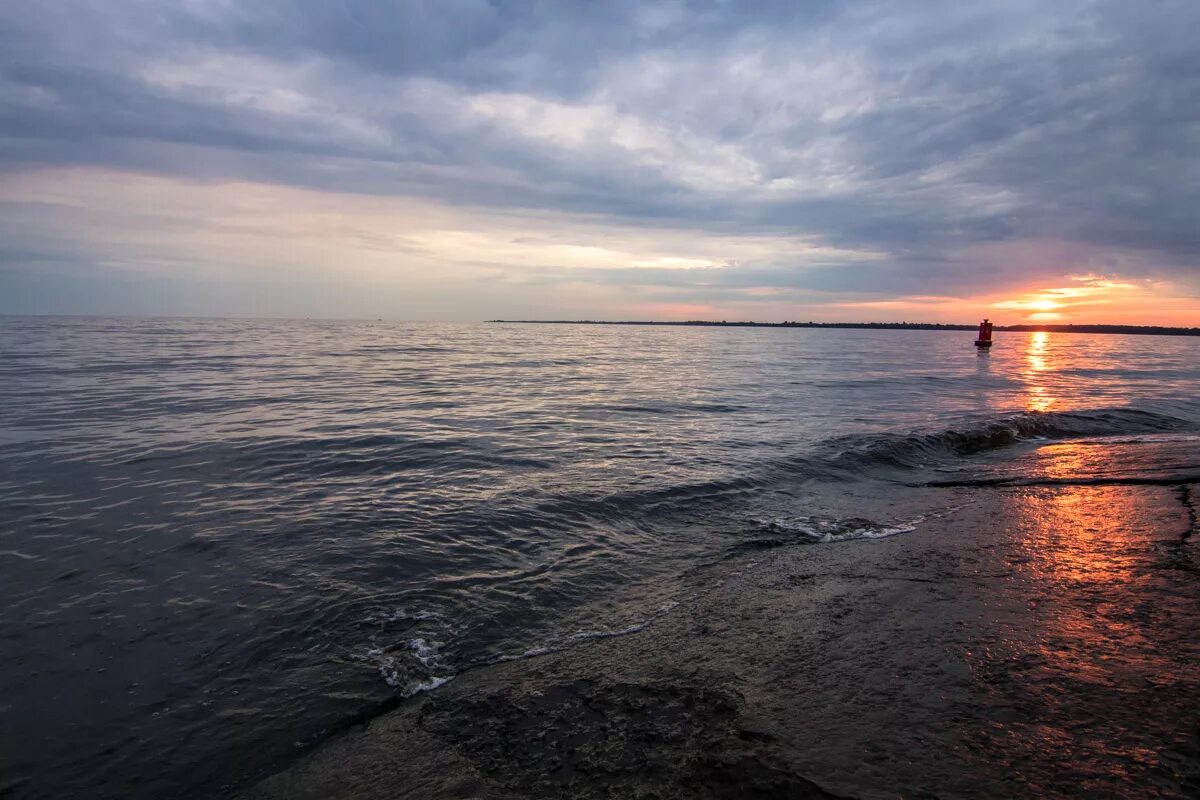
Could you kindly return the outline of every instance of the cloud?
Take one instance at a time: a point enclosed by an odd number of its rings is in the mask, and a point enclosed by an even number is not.
[[[981,297],[1092,273],[1160,283],[1164,291],[1196,294],[1200,239],[1193,215],[1200,193],[1200,58],[1192,41],[1200,6],[1170,1],[1136,7],[1108,0],[924,3],[519,3],[229,2],[225,0],[107,3],[67,0],[59,4],[15,4],[0,22],[0,183],[6,186],[0,233],[23,245],[5,258],[4,280],[54,261],[131,264],[146,273],[204,260],[210,280],[233,280],[294,249],[294,218],[244,216],[240,226],[260,225],[255,242],[217,247],[211,235],[178,235],[181,208],[167,221],[135,191],[124,216],[104,215],[95,175],[154,176],[210,223],[206,185],[297,200],[323,194],[348,214],[371,217],[371,207],[457,214],[463,230],[422,254],[398,247],[377,262],[352,246],[359,279],[408,281],[414,264],[437,264],[447,294],[487,264],[512,284],[637,288],[671,293],[682,303],[764,301],[888,303],[921,296]],[[61,190],[81,200],[52,211],[19,193],[36,175],[66,181]],[[332,281],[321,242],[304,236],[313,270]],[[54,219],[58,234],[33,238],[26,230],[34,219]],[[121,234],[104,239],[96,215]],[[598,229],[622,241],[597,246]]]

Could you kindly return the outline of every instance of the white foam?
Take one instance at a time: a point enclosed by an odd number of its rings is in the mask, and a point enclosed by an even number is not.
[[[912,520],[893,525],[881,525],[870,522],[855,526],[847,526],[835,520],[812,518],[787,519],[781,518],[757,520],[760,524],[769,529],[805,535],[815,542],[825,543],[863,539],[879,539],[911,532],[923,521],[925,517],[919,517]]]
[[[432,691],[444,685],[454,679],[457,676],[451,675],[445,676],[431,676],[427,681],[419,681],[409,686],[407,690],[402,694],[406,697],[410,697],[420,693]]]
[[[589,639],[599,639],[623,636],[639,632],[644,629],[649,625],[649,621],[635,624],[619,630],[599,629],[585,631],[581,630],[567,637],[570,640],[575,641]]]
[[[818,543],[827,543],[866,539],[881,539],[912,532],[926,521],[945,516],[961,509],[965,505],[956,505],[889,525],[881,524],[868,520],[842,520],[826,517],[808,517],[761,519],[756,521],[767,529],[803,534]]]
[[[526,650],[518,654],[500,656],[497,660],[498,663],[504,663],[534,658],[565,650],[567,648],[560,646],[537,646]]]
[[[559,648],[547,647],[539,647],[531,648],[526,650],[518,656],[513,658],[529,658],[556,652]]]
[[[409,648],[420,662],[427,667],[431,667],[440,662],[440,652],[441,642],[430,642],[423,638],[415,638],[407,643]]]
[[[409,639],[396,643],[380,631],[369,635],[366,649],[348,655],[354,661],[369,663],[377,669],[384,682],[404,696],[436,688],[454,676],[436,676],[412,684],[414,675],[451,671],[442,652],[448,638],[456,632],[456,627],[448,622],[442,613],[431,609],[406,609],[400,608],[367,615],[366,622],[384,624],[397,623],[409,629]],[[434,629],[434,634],[430,635],[429,629]],[[419,669],[412,661],[420,663]]]
[[[392,688],[399,688],[402,681],[401,677],[395,665],[395,660],[389,657],[383,660],[378,667],[379,672],[384,681]]]

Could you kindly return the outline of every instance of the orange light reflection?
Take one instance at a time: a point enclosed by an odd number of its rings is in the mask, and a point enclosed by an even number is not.
[[[1154,622],[1136,611],[1140,598],[1160,596],[1148,584],[1154,582],[1155,541],[1163,536],[1163,522],[1178,514],[1178,507],[1169,492],[1119,486],[1074,487],[1034,491],[1016,497],[1025,530],[1021,570],[1046,589],[1040,648],[1046,670],[1094,683],[1109,684],[1116,680],[1160,677],[1172,668],[1157,651],[1158,643],[1147,637],[1147,625]],[[1058,446],[1056,474],[1070,474],[1074,462],[1088,459],[1081,451],[1073,460],[1069,444]]]
[[[1026,368],[1021,375],[1028,388],[1028,394],[1025,400],[1025,406],[1028,410],[1042,412],[1050,410],[1057,401],[1045,384],[1046,375],[1041,374],[1050,370],[1045,355],[1050,335],[1045,332],[1036,332],[1030,335],[1026,350]]]
[[[1011,681],[1001,683],[996,703],[1017,708],[1012,720],[996,725],[991,732],[1007,757],[1019,759],[1022,747],[1039,752],[1067,748],[1062,766],[1073,773],[1073,785],[1081,796],[1111,788],[1115,780],[1135,788],[1161,767],[1159,750],[1146,743],[1156,736],[1170,738],[1175,720],[1189,713],[1186,691],[1200,676],[1193,660],[1187,657],[1196,605],[1188,573],[1163,568],[1163,535],[1187,526],[1187,516],[1172,490],[1158,487],[1068,485],[1022,490],[1009,495],[1003,512],[1018,532],[1008,561],[1029,605],[1021,630],[987,654],[993,671],[1001,670]],[[1087,454],[1088,444],[1057,444],[1052,474],[1088,473],[1099,454]],[[1027,775],[1038,796],[1054,794],[1059,774]]]

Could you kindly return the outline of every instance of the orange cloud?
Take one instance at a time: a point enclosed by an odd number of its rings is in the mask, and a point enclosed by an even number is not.
[[[971,322],[990,316],[997,324],[1046,323],[1115,324],[1186,326],[1200,326],[1200,299],[1183,287],[1162,281],[1126,281],[1093,274],[1069,275],[1065,285],[1037,287],[1016,295],[954,297],[933,295],[917,295],[878,300],[829,304],[825,313],[817,312],[812,318],[843,319],[915,320],[934,322]]]
[[[1143,324],[1195,324],[1200,321],[1200,303],[1194,298],[1171,296],[1168,287],[1160,284],[1123,282],[1096,275],[1070,276],[1076,285],[1040,288],[1016,297],[991,302],[988,307],[1005,311],[1025,312],[1024,320],[1033,321],[1106,322],[1129,322],[1132,315],[1136,315],[1136,322]],[[1190,308],[1193,314],[1191,321],[1180,319],[1178,313],[1171,314],[1171,319],[1164,319],[1159,315],[1168,307],[1178,308]]]

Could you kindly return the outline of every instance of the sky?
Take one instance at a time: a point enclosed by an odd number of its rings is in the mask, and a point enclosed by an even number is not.
[[[574,2],[319,0],[45,0],[0,0],[0,313],[159,314],[465,320],[496,318],[977,321],[1200,325],[1200,4],[1192,0],[1034,0],[883,2]]]

